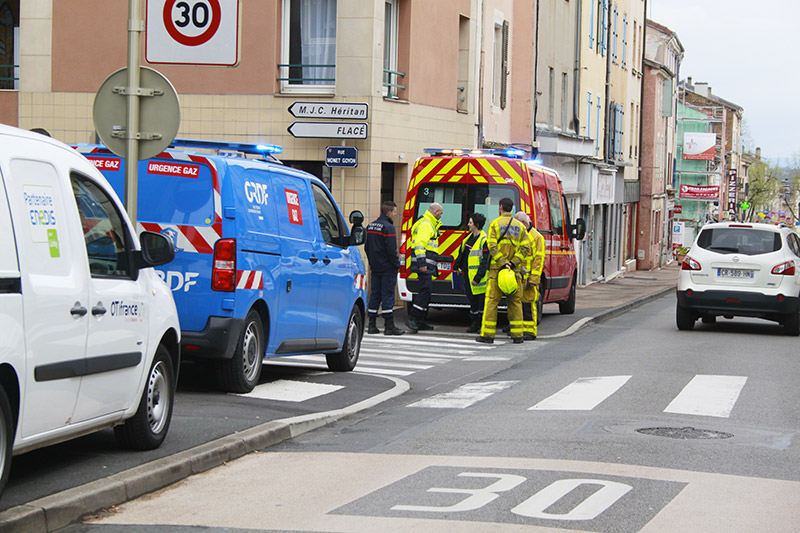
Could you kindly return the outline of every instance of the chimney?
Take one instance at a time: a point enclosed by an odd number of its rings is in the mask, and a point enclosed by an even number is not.
[[[756,160],[761,160],[761,149],[760,147],[756,147],[755,154]]]
[[[695,84],[695,88],[694,92],[700,95],[705,97],[710,98],[711,94],[711,89],[707,82],[698,82]]]
[[[691,76],[690,75],[687,79],[687,86],[690,90],[693,89],[693,81]]]

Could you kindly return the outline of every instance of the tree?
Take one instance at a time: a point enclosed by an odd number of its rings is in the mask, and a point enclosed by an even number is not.
[[[783,182],[780,178],[782,170],[777,164],[769,163],[763,159],[759,159],[750,166],[748,172],[747,200],[751,207],[742,214],[745,221],[752,221],[756,213],[763,210],[769,210],[774,209],[775,204],[782,198],[783,188]]]

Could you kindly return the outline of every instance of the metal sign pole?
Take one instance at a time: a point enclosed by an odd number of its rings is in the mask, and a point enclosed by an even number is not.
[[[127,151],[126,155],[125,198],[126,208],[131,221],[136,229],[137,213],[138,172],[139,148],[138,142],[139,134],[139,106],[140,76],[140,40],[141,34],[144,30],[144,22],[141,17],[141,0],[129,0],[128,26],[127,91],[127,126],[126,139]]]

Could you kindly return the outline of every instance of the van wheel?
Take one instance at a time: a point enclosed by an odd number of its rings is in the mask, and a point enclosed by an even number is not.
[[[559,302],[559,310],[560,314],[574,314],[575,310],[576,300],[576,281],[573,279],[571,286],[569,295],[568,299],[562,302]]]
[[[169,428],[174,403],[175,391],[174,373],[169,353],[164,345],[158,345],[153,363],[149,371],[138,409],[133,417],[114,428],[115,436],[120,444],[125,447],[137,450],[151,450],[159,447],[165,438]]]
[[[690,310],[677,305],[676,308],[676,324],[679,330],[693,330],[696,319],[694,313]]]
[[[349,318],[341,351],[336,353],[326,354],[326,359],[328,367],[331,371],[352,371],[355,367],[358,360],[363,332],[363,321],[360,311],[354,306]]]
[[[241,393],[250,393],[259,382],[265,350],[265,343],[261,316],[255,309],[251,309],[245,319],[245,325],[231,360],[222,360],[220,378],[222,387],[228,392]]]
[[[0,386],[0,495],[1,495],[7,483],[10,474],[15,428],[14,420],[8,399],[4,389]]]

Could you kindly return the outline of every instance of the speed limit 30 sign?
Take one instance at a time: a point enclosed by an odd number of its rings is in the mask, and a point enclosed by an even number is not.
[[[239,0],[147,0],[146,42],[145,55],[147,62],[155,64],[175,64],[233,66],[238,63],[239,38]]]

